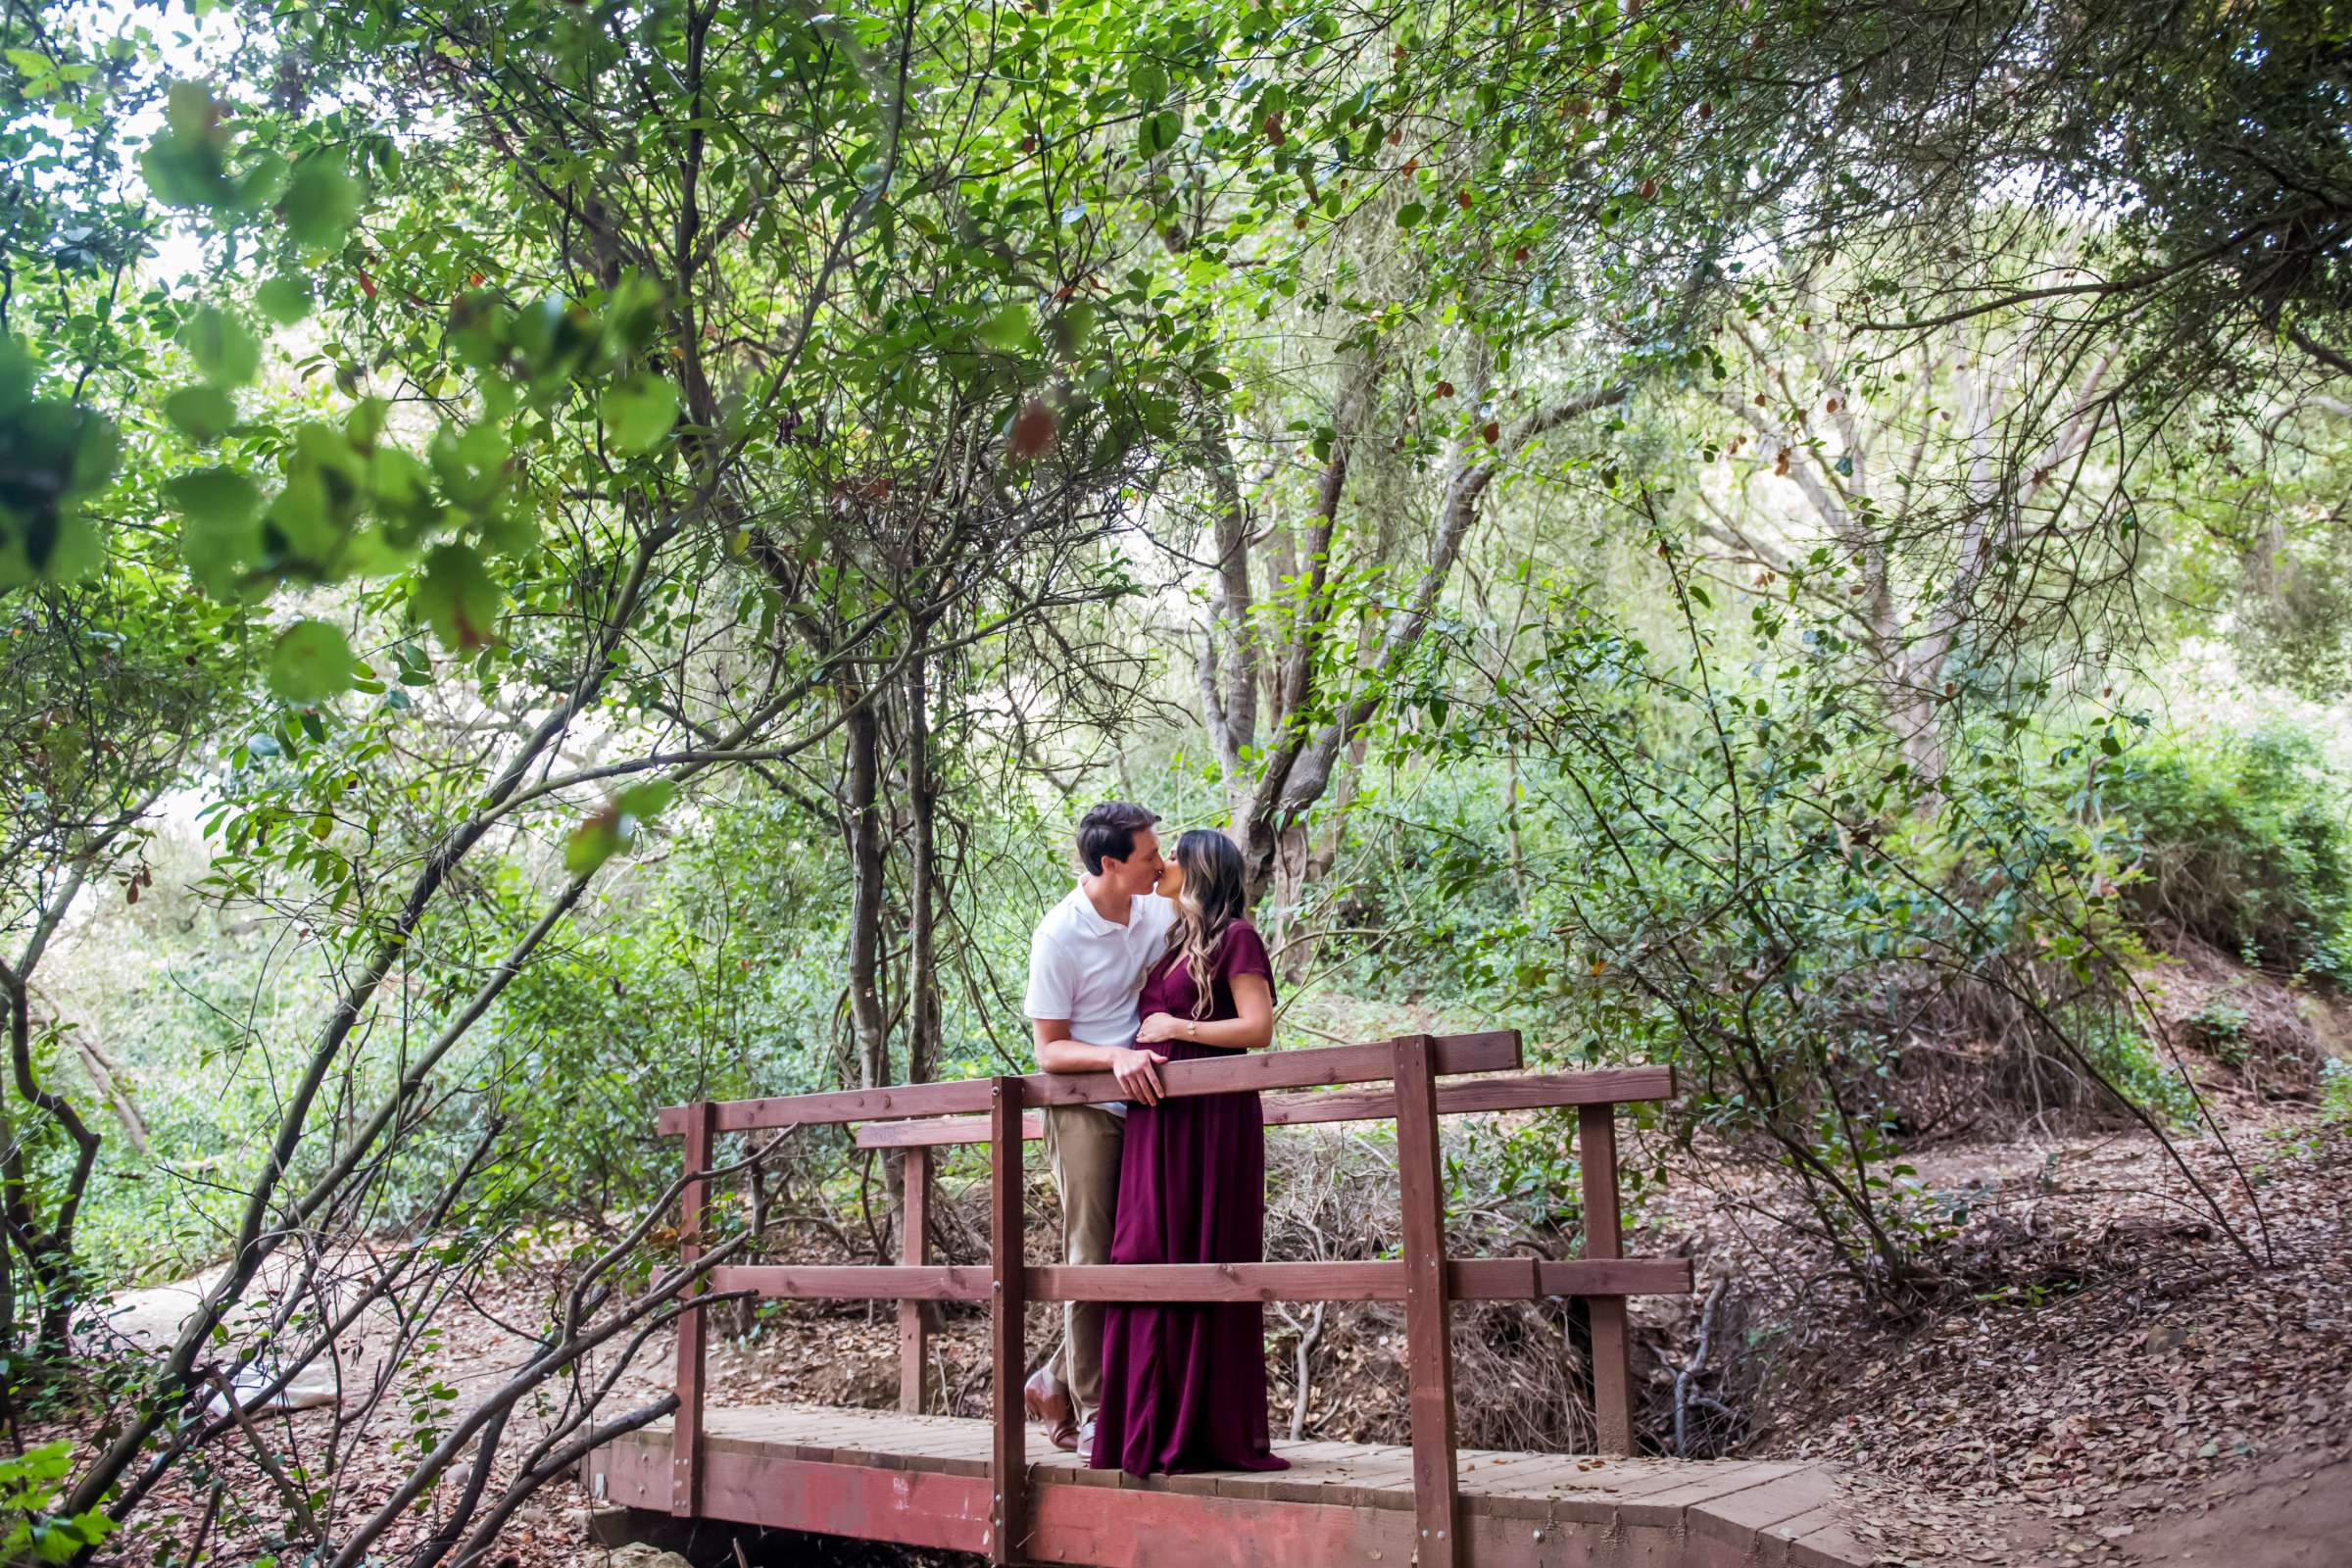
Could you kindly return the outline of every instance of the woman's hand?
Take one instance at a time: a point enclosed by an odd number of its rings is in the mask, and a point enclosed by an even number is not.
[[[1184,1037],[1186,1031],[1182,1021],[1164,1011],[1152,1014],[1141,1022],[1137,1036],[1139,1044],[1156,1044]]]

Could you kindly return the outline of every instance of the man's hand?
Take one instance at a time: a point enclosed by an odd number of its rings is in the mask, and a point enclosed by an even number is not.
[[[1111,1070],[1127,1097],[1148,1105],[1157,1104],[1164,1093],[1156,1072],[1157,1065],[1165,1064],[1168,1058],[1156,1053],[1145,1050],[1121,1048],[1114,1052]]]

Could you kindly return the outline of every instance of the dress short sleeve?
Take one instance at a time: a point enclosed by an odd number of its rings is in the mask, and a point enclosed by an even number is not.
[[[1217,976],[1229,983],[1238,976],[1254,974],[1263,977],[1271,990],[1273,978],[1270,956],[1259,933],[1247,920],[1236,920],[1227,928],[1220,945],[1217,962]]]

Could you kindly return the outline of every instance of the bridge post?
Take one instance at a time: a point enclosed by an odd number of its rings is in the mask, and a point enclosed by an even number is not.
[[[675,1388],[679,1403],[673,1420],[670,1510],[674,1516],[699,1516],[703,1501],[704,1396],[707,1323],[705,1310],[698,1305],[688,1307],[677,1320]],[[682,1267],[690,1267],[700,1255],[707,1195],[703,1173],[711,1167],[716,1105],[705,1100],[687,1107],[683,1156],[688,1177],[680,1197],[679,1252]],[[700,1281],[687,1289],[694,1298],[706,1294]]]
[[[1025,1290],[1022,1084],[1018,1077],[1000,1076],[994,1080],[990,1114],[993,1418],[990,1560],[1000,1565],[1019,1561],[1018,1546],[1025,1534],[1026,1437],[1022,1388],[1026,1370],[1024,1337]]]
[[[1587,1297],[1592,1333],[1593,1396],[1600,1452],[1628,1457],[1635,1453],[1626,1297],[1615,1295]],[[1586,1259],[1618,1258],[1621,1254],[1620,1211],[1613,1103],[1580,1106],[1578,1139],[1584,1210]]]
[[[1397,1038],[1394,1078],[1407,1288],[1406,1302],[1410,1427],[1417,1533],[1416,1561],[1424,1568],[1451,1568],[1462,1559],[1458,1528],[1456,1454],[1443,1176],[1432,1043],[1428,1035]]]
[[[904,1150],[902,1172],[902,1262],[912,1267],[928,1263],[928,1215],[932,1198],[931,1149],[918,1145]],[[898,1305],[901,1355],[900,1409],[908,1413],[921,1413],[928,1352],[928,1328],[924,1301],[903,1298]]]

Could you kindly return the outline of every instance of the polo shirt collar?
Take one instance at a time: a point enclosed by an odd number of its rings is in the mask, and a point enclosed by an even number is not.
[[[1074,917],[1082,931],[1095,936],[1124,935],[1134,929],[1135,914],[1131,901],[1129,921],[1124,924],[1112,922],[1100,915],[1081,884],[1073,887],[1067,901],[1072,907]]]

